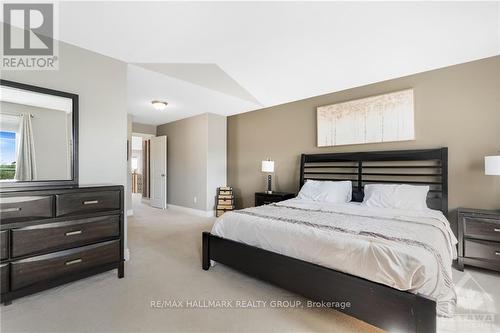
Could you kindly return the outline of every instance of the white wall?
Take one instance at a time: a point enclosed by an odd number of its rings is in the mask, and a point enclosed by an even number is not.
[[[206,169],[207,161],[207,115],[203,114],[157,126],[157,136],[164,135],[168,136],[167,143],[167,203],[173,205],[185,207],[200,210],[206,210],[206,193],[207,173]]]
[[[2,71],[2,79],[78,94],[79,99],[79,184],[108,184],[127,185],[126,145],[127,135],[126,88],[126,63],[62,42],[59,42],[59,70],[35,71],[26,70],[20,71]]]
[[[167,161],[168,165],[167,187],[168,191],[168,204],[185,207],[203,211],[215,211],[215,199],[217,187],[226,185],[226,117],[209,113],[203,114],[157,126],[157,135],[168,135]]]
[[[155,125],[145,124],[133,122],[132,127],[132,131],[133,133],[148,134],[156,136],[157,126]]]
[[[126,150],[127,128],[126,99],[126,63],[61,42],[59,42],[59,70],[49,71],[2,71],[2,79],[8,80],[79,94],[79,174],[80,184],[97,184],[101,183],[126,185]]]

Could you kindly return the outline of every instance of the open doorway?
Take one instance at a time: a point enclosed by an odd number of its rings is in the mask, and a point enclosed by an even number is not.
[[[166,194],[167,196],[166,179],[167,174],[166,165],[166,136],[157,136],[146,134],[132,133],[131,148],[131,182],[132,202],[133,210],[139,205],[144,204],[163,209],[167,209],[167,205]]]
[[[137,205],[143,204],[150,205],[150,190],[151,186],[150,181],[150,165],[149,161],[150,147],[150,142],[151,138],[154,138],[154,135],[149,134],[133,133],[131,143],[131,184],[133,209],[137,209]]]

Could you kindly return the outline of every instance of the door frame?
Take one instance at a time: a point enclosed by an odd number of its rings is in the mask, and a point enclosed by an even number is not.
[[[161,206],[153,206],[154,200],[154,194],[156,190],[154,186],[155,182],[155,173],[154,166],[151,162],[153,160],[152,155],[154,154],[150,153],[149,159],[150,158],[150,175],[149,180],[151,185],[150,202],[151,206],[157,208],[163,209],[167,209],[167,173],[168,169],[167,160],[167,148],[168,140],[166,135],[162,135],[158,136],[152,137],[150,139],[151,150],[153,150],[151,143],[156,138],[164,138],[165,146],[165,159],[164,163],[165,167],[164,176],[163,175],[164,180],[163,184],[164,188],[164,201]]]

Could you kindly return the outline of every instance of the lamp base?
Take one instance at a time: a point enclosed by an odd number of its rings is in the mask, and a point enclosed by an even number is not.
[[[264,192],[267,194],[271,194],[274,192],[272,191],[268,190]]]

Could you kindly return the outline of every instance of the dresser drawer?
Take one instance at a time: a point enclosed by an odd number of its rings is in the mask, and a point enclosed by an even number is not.
[[[97,217],[32,226],[16,229],[12,229],[12,256],[16,257],[49,250],[59,250],[83,245],[113,237],[119,236],[119,216],[103,216]]]
[[[498,220],[485,218],[473,217],[464,216],[464,233],[465,237],[468,237],[478,239],[497,241],[500,242],[500,221]]]
[[[90,212],[95,212],[120,209],[120,191],[102,191],[100,192],[86,192],[76,193],[60,194],[56,196],[56,215],[60,216]]]
[[[496,261],[500,264],[500,243],[493,242],[481,241],[467,239],[465,240],[464,253],[465,257],[472,258],[476,258],[485,260]]]
[[[26,196],[24,197],[8,197],[0,198],[0,216],[3,223],[19,222],[24,221],[42,218],[48,218],[53,217],[53,196]]]
[[[9,258],[8,257],[8,231],[6,230],[2,231],[0,231],[0,258],[1,260]]]
[[[9,291],[9,264],[4,264],[0,265],[0,293],[2,293],[2,294],[8,291]]]
[[[73,274],[77,274],[94,267],[120,262],[120,255],[119,240],[106,242],[78,248],[30,258],[12,262],[11,265],[11,290],[16,290],[34,284]]]

